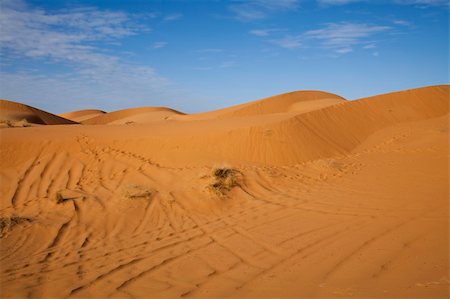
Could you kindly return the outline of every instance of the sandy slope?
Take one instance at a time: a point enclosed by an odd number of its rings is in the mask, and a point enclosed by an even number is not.
[[[85,110],[80,110],[59,114],[58,116],[77,122],[81,122],[101,115],[106,113],[107,112],[101,110],[95,109],[83,109]]]
[[[62,125],[63,124],[75,124],[76,122],[58,116],[38,109],[33,107],[18,103],[6,100],[0,99],[0,120],[4,122],[9,121],[13,123],[25,120],[30,124]]]
[[[3,298],[29,297],[46,298],[98,298],[259,297],[344,297],[447,298],[449,294],[448,114],[449,86],[435,86],[373,97],[356,101],[326,100],[320,93],[303,101],[284,95],[278,100],[260,101],[198,115],[174,116],[159,121],[150,116],[146,121],[141,113],[126,115],[132,121],[134,115],[145,124],[55,126],[1,129],[1,216],[21,216],[0,240],[1,288]],[[212,167],[227,164],[237,169],[239,186],[222,198],[208,190]],[[67,200],[56,204],[57,193]]]
[[[163,120],[167,119],[171,116],[176,115],[182,115],[183,113],[177,111],[169,108],[161,107],[143,107],[141,108],[135,108],[120,110],[108,113],[83,121],[84,124],[93,124],[97,125],[102,124],[122,124],[141,123],[145,123]]]

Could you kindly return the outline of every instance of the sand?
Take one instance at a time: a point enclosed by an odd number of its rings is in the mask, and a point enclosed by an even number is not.
[[[65,113],[59,114],[58,116],[71,120],[75,122],[80,123],[104,114],[106,113],[105,111],[96,109],[85,109],[83,110],[73,111]]]
[[[100,110],[82,110],[56,116],[22,104],[0,101],[1,115],[18,121],[25,112],[31,127],[5,127],[0,129],[1,151],[1,191],[0,286],[2,298],[311,298],[448,298],[449,294],[449,117],[449,86],[441,85],[408,90],[351,101],[332,94],[315,91],[294,92],[205,113],[186,114],[164,107],[144,107],[105,113]]]

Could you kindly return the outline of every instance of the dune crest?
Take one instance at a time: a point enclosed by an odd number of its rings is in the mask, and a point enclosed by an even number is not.
[[[107,124],[121,124],[140,123],[144,123],[158,121],[167,119],[174,115],[183,115],[183,113],[170,108],[162,107],[142,107],[140,108],[135,108],[125,109],[103,114],[86,120],[81,122],[84,124],[94,125]]]
[[[58,116],[77,122],[81,122],[106,113],[106,112],[101,110],[95,109],[83,109],[85,110],[80,110],[63,113],[58,115]]]
[[[240,117],[262,115],[278,113],[285,113],[289,112],[302,113],[318,109],[345,101],[345,99],[337,95],[320,91],[294,91],[246,103],[222,109],[206,112],[188,115],[184,119],[224,119],[236,117]]]
[[[29,124],[53,125],[76,124],[76,122],[64,118],[41,110],[27,105],[2,99],[0,99],[0,120],[4,121],[17,122],[22,120],[26,120]]]

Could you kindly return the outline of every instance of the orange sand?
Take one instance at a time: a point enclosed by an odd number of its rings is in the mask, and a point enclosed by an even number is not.
[[[294,92],[211,112],[187,115],[168,108],[152,107],[129,109],[108,113],[98,110],[84,110],[55,115],[18,103],[0,100],[0,119],[12,122],[26,119],[31,128],[1,127],[0,215],[3,221],[14,216],[16,221],[3,227],[0,242],[0,298],[284,298],[363,298],[448,298],[449,294],[449,121],[449,85],[421,88],[349,101],[335,95],[316,91]],[[211,190],[212,168],[234,168],[236,184],[229,192],[219,195]]]

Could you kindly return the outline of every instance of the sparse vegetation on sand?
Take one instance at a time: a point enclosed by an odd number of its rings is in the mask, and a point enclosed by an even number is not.
[[[0,238],[2,238],[6,236],[8,232],[10,232],[13,227],[18,224],[31,221],[31,219],[24,217],[15,216],[11,216],[9,217],[0,217]]]
[[[0,120],[0,124],[2,124],[4,126],[8,127],[12,127],[14,126],[12,122],[10,120],[6,120],[2,119]]]
[[[213,181],[208,185],[208,189],[216,194],[221,197],[225,196],[233,187],[239,186],[238,179],[238,171],[232,168],[228,167],[217,167],[212,170],[212,175]]]
[[[154,191],[149,189],[142,186],[128,186],[124,191],[123,193],[125,198],[134,200],[137,199],[151,199],[152,195],[155,193]]]
[[[0,119],[0,124],[9,128],[18,127],[29,127],[32,125],[25,119],[21,119],[23,120],[12,122],[14,121],[8,120],[6,120],[2,119],[1,121]]]
[[[67,201],[71,199],[74,199],[74,197],[68,196],[65,192],[61,191],[57,191],[55,197],[56,203],[59,204]]]
[[[70,199],[70,198],[65,197],[62,192],[57,192],[55,196],[56,203],[59,204],[60,204]]]

